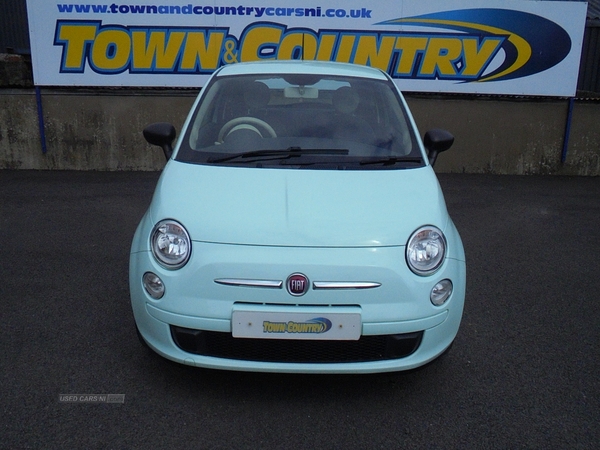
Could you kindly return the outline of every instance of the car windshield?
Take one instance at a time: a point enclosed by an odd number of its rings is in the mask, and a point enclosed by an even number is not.
[[[380,168],[407,168],[422,167],[425,163],[401,101],[392,81],[330,75],[302,74],[261,74],[255,75],[216,76],[206,87],[191,120],[176,157],[178,161],[200,164],[243,165],[258,167],[375,169]]]

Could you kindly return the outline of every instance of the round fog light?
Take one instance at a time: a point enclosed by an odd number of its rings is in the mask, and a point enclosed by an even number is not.
[[[165,292],[165,287],[163,282],[160,277],[155,274],[151,272],[147,272],[143,275],[142,282],[143,280],[143,285],[148,294],[154,299],[158,299],[162,298]]]
[[[453,289],[453,283],[448,279],[444,279],[437,283],[433,288],[430,295],[430,299],[432,303],[436,306],[440,306],[445,303],[452,293]]]

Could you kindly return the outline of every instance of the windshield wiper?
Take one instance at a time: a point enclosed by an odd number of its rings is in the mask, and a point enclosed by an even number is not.
[[[364,160],[360,162],[360,165],[373,165],[378,164],[389,165],[393,165],[399,163],[406,163],[423,164],[423,158],[418,156],[388,156],[386,157],[376,157]]]
[[[270,150],[259,150],[230,154],[222,156],[208,158],[207,162],[212,163],[217,163],[229,161],[237,159],[258,158],[265,157],[269,159],[286,159],[294,157],[298,157],[304,155],[347,155],[350,151],[347,149],[317,149],[311,148],[303,149],[299,147],[289,147],[288,149]],[[249,162],[254,162],[254,159]]]

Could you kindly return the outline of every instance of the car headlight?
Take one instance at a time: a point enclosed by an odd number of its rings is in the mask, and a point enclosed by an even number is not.
[[[409,268],[417,275],[425,276],[433,274],[442,264],[445,256],[447,245],[446,240],[441,230],[433,226],[424,226],[415,231],[411,236],[406,247],[406,258]]]
[[[191,252],[191,240],[187,232],[183,226],[174,220],[163,220],[156,224],[151,235],[151,245],[152,253],[160,264],[169,269],[177,269],[183,267],[189,259]]]

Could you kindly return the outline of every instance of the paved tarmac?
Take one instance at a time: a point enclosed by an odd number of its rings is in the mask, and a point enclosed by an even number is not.
[[[339,449],[455,449],[472,448],[593,449],[600,444],[600,310],[598,306],[600,257],[600,178],[528,177],[477,175],[440,175],[450,212],[463,237],[468,261],[467,301],[462,326],[451,352],[439,361],[416,372],[359,376],[310,376],[210,371],[181,366],[144,351],[136,337],[128,295],[128,253],[133,232],[150,200],[158,173],[133,173],[0,171],[0,448],[66,448]],[[111,402],[69,402],[68,394],[122,395],[108,398]]]

